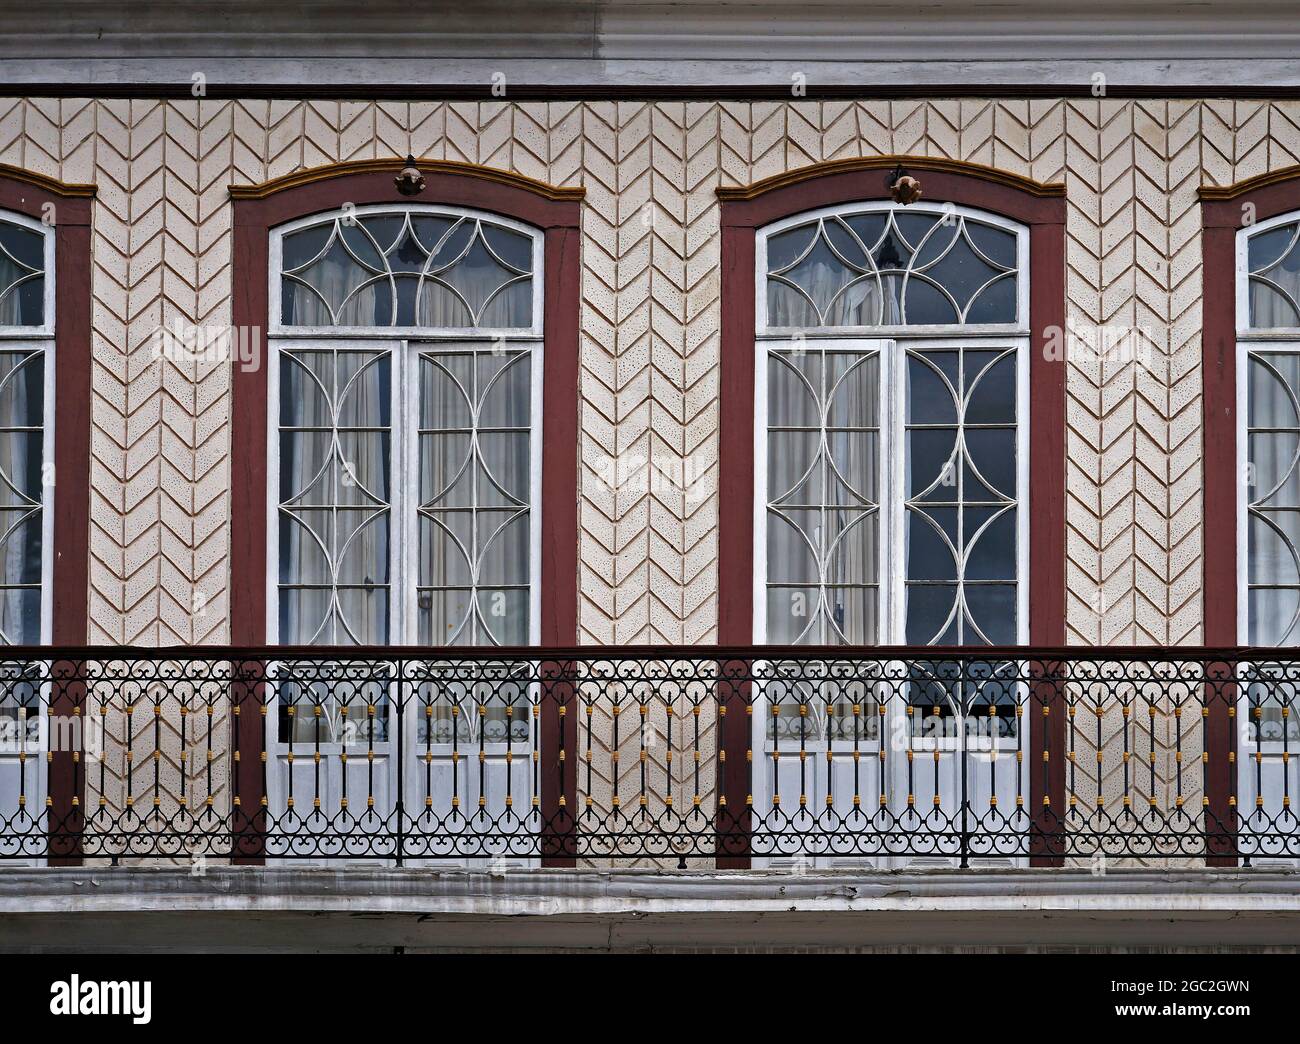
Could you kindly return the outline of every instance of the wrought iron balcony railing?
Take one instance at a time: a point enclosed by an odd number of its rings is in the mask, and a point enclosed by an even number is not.
[[[682,865],[781,866],[793,860],[893,867],[905,863],[1056,865],[1072,859],[1139,857],[1233,865],[1242,860],[1300,859],[1300,828],[1293,810],[1300,656],[1281,650],[1089,649],[807,649],[685,648],[458,650],[374,649],[8,649],[0,659],[0,857],[61,863],[129,858],[375,860],[414,865],[497,859],[529,866],[645,857]]]

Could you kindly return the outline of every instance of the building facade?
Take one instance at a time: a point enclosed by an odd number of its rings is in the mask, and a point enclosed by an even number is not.
[[[335,869],[351,858],[431,871],[690,870],[732,911],[727,873],[1006,873],[1054,865],[1067,892],[1108,860],[1159,892],[1179,872],[1288,874],[1295,863],[1293,666],[1237,647],[1289,647],[1300,608],[1294,497],[1300,359],[1300,82],[1286,64],[1285,9],[1261,4],[1229,39],[1213,14],[1178,36],[1170,4],[1128,7],[1112,41],[1086,46],[1088,19],[1011,4],[1004,23],[956,2],[942,25],[827,5],[731,10],[606,3],[562,5],[546,31],[488,31],[453,20],[446,40],[397,30],[395,5],[377,5],[369,37],[322,13],[311,57],[269,13],[261,43],[231,29],[201,47],[188,21],[121,27],[103,42],[76,19],[18,34],[0,49],[0,230],[8,482],[3,634],[26,652],[6,665],[16,743],[0,773],[16,901],[54,884],[57,863],[146,868],[270,864],[264,879],[291,882],[293,858]],[[31,730],[62,717],[99,738],[75,752]]]

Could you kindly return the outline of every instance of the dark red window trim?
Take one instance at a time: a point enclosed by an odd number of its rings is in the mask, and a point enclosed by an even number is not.
[[[921,180],[925,199],[979,208],[1008,218],[1029,227],[1031,265],[1029,318],[1031,355],[1029,613],[1030,645],[1051,647],[1065,645],[1065,365],[1058,351],[1065,326],[1065,187],[1043,184],[992,168],[928,157],[884,156],[835,161],[785,173],[747,187],[717,190],[721,203],[722,325],[721,330],[719,584],[719,641],[728,647],[752,644],[754,542],[755,232],[774,221],[819,208],[889,198],[886,172],[900,164]],[[1041,773],[1030,766],[1032,812],[1046,831],[1059,830],[1064,808],[1065,719],[1061,699],[1048,703],[1049,715],[1031,715],[1031,750],[1046,754]],[[745,810],[749,796],[750,723],[737,697],[737,713],[725,715],[723,787],[726,809]],[[733,811],[719,833],[745,834],[748,818]],[[1044,847],[1034,857],[1035,862],[1056,862],[1058,857]],[[745,866],[747,857],[720,859],[720,865]]]
[[[1224,187],[1205,187],[1200,190],[1202,223],[1203,281],[1202,313],[1203,391],[1204,549],[1203,570],[1204,612],[1204,643],[1211,647],[1229,647],[1244,643],[1247,636],[1237,634],[1238,592],[1237,587],[1237,399],[1236,235],[1243,227],[1300,209],[1300,166],[1293,166]]]
[[[578,604],[578,375],[581,189],[561,189],[496,169],[438,161],[418,161],[426,186],[416,197],[399,195],[393,177],[405,164],[399,160],[377,160],[338,164],[295,173],[261,185],[232,187],[234,231],[232,320],[237,329],[265,331],[269,317],[269,239],[271,229],[292,220],[341,208],[345,204],[439,203],[490,211],[528,224],[544,232],[543,411],[542,423],[541,644],[562,647],[576,645]],[[245,367],[235,364],[233,375],[230,640],[245,647],[266,644],[266,622],[268,410],[266,366]],[[576,805],[576,713],[556,714],[557,701],[547,700],[541,724],[543,748],[570,751],[555,773],[543,773],[541,808],[556,837],[548,840],[546,864],[566,865],[571,847],[565,840]],[[240,756],[236,767],[237,793],[248,833],[255,837],[263,832],[258,813],[265,791],[261,758]],[[262,722],[256,714],[241,714],[236,724],[236,753],[262,751]],[[247,860],[258,861],[260,854],[256,843],[241,846]]]
[[[46,422],[54,424],[53,571],[51,587],[52,645],[84,646],[87,642],[89,602],[89,542],[92,348],[91,341],[91,228],[94,185],[67,184],[16,167],[0,165],[0,208],[52,224],[55,239],[54,374],[55,400],[45,404]],[[78,865],[85,766],[70,749],[50,752],[47,776],[49,865]],[[55,682],[49,705],[50,715],[73,716],[84,710],[85,681]],[[62,662],[52,665],[52,678],[85,679],[80,664]]]
[[[1204,644],[1215,647],[1230,647],[1245,643],[1249,636],[1238,634],[1237,623],[1239,605],[1237,527],[1237,391],[1236,236],[1243,227],[1300,209],[1300,166],[1293,166],[1224,187],[1203,187],[1200,191],[1202,223],[1203,279],[1202,315],[1203,445],[1203,562]],[[1236,813],[1236,738],[1231,692],[1207,697],[1206,750],[1208,765],[1207,801],[1210,815],[1217,820],[1223,836],[1210,838],[1210,851],[1235,851]],[[1209,857],[1209,865],[1237,865],[1234,856]]]
[[[45,405],[48,422],[54,423],[55,475],[53,534],[54,541],[51,643],[57,645],[86,645],[88,629],[89,581],[90,426],[92,363],[91,336],[91,219],[94,185],[67,184],[18,168],[0,164],[0,208],[52,224],[55,237],[55,401]]]

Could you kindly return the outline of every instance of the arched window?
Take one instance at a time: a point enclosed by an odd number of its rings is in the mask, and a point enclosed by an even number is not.
[[[1291,648],[1300,640],[1300,384],[1300,167],[1264,173],[1233,185],[1202,187],[1204,407],[1204,635],[1211,647],[1242,645]],[[1207,833],[1216,828],[1223,839],[1210,838],[1211,864],[1235,865],[1238,852],[1261,864],[1286,854],[1276,837],[1300,780],[1293,752],[1298,739],[1293,661],[1260,654],[1231,664],[1240,683],[1207,703],[1206,762],[1230,768],[1207,775]]]
[[[580,189],[550,186],[506,171],[423,159],[417,200],[400,194],[393,178],[408,165],[391,157],[296,171],[263,184],[233,187],[233,326],[242,333],[268,330],[267,366],[255,350],[233,373],[231,575],[231,639],[245,645],[571,646],[577,635],[577,419]],[[531,836],[541,823],[562,823],[577,801],[573,758],[558,776],[537,775],[531,751],[546,743],[576,749],[576,721],[550,704],[524,715],[516,701],[536,694],[525,685],[501,687],[495,696],[414,682],[457,667],[439,659],[369,657],[359,651],[356,662],[286,658],[260,667],[272,682],[268,718],[244,714],[235,726],[239,750],[266,750],[268,765],[241,759],[234,784],[242,808],[268,810],[247,823],[243,859],[284,852],[270,827],[311,804],[346,817],[347,795],[365,794],[378,817],[406,809],[454,808],[461,799],[497,817],[514,802],[537,810],[519,830]],[[472,773],[456,744],[478,736],[483,759]],[[347,757],[356,742],[366,746],[365,757]]]
[[[923,718],[958,735],[973,721],[997,750],[1043,749],[1045,765],[1065,764],[1065,712],[1055,693],[1024,723],[1015,711],[1026,695],[1003,683],[968,685],[942,656],[899,657],[900,696],[879,703],[871,682],[849,705],[822,703],[817,672],[854,669],[830,660],[812,668],[781,656],[780,645],[1063,645],[1065,577],[1064,185],[1037,183],[1000,170],[932,157],[879,156],[837,160],[779,174],[753,185],[720,188],[722,294],[720,439],[719,638],[735,647],[757,642],[773,650],[752,667],[764,680],[748,714],[743,700],[733,700],[721,729],[727,762],[719,833],[748,834],[779,807],[829,808],[846,817],[876,805],[892,823],[907,812],[906,796],[928,792],[951,812],[956,747],[943,738],[930,750]],[[974,802],[1025,810],[1046,834],[1065,803],[1062,770],[1029,773],[1016,757],[997,758],[995,771],[977,780]],[[890,197],[899,166],[918,175],[925,200],[902,206]],[[902,734],[925,759],[884,757],[886,737]],[[1008,823],[1007,851],[1022,850],[1024,818]]]
[[[1028,325],[1029,229],[983,211],[943,203],[903,207],[886,200],[845,204],[787,218],[759,230],[755,389],[758,487],[755,638],[773,644],[1006,645],[1027,637]]]
[[[1300,633],[1300,214],[1293,211],[1242,229],[1238,234],[1237,289],[1239,379],[1245,392],[1244,429],[1237,441],[1241,463],[1240,528],[1244,545],[1239,561],[1244,596],[1239,607],[1239,630],[1247,644],[1269,646],[1295,644]]]
[[[50,640],[53,512],[46,509],[49,491],[53,488],[47,464],[53,461],[53,433],[45,418],[46,402],[52,399],[54,335],[54,228],[26,215],[0,211],[0,643],[34,645]]]
[[[540,441],[534,430],[541,413],[543,235],[524,223],[479,211],[431,204],[353,206],[295,221],[273,230],[270,247],[272,336],[272,489],[273,637],[286,644],[524,645],[538,641],[538,580]]]

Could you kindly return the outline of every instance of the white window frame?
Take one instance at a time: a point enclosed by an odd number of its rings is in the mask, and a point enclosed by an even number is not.
[[[44,352],[42,438],[42,475],[47,475],[54,462],[55,436],[55,327],[57,320],[55,312],[55,255],[56,239],[54,226],[26,215],[0,209],[0,220],[32,230],[43,236],[43,322],[41,326],[0,326],[0,348],[12,351],[32,350]],[[52,639],[53,605],[52,587],[54,555],[53,538],[54,519],[53,500],[55,486],[52,480],[42,482],[41,508],[42,512],[42,551],[40,644],[49,644]]]
[[[1300,354],[1300,328],[1252,328],[1249,324],[1250,311],[1249,240],[1278,226],[1300,221],[1300,210],[1295,210],[1238,229],[1234,243],[1235,352],[1235,461],[1237,467],[1235,517],[1237,611],[1235,620],[1237,644],[1250,644],[1249,507],[1252,499],[1249,478],[1249,383],[1251,355]],[[1278,802],[1272,814],[1282,812],[1276,788],[1283,782],[1276,776],[1293,773],[1294,743],[1285,737],[1286,721],[1282,739],[1264,741],[1247,729],[1240,730],[1236,744],[1238,760],[1238,794],[1242,796],[1241,809],[1244,824],[1254,817],[1257,801]],[[1294,867],[1296,860],[1294,856],[1255,852],[1246,857],[1256,866],[1280,865]],[[1237,690],[1237,713],[1242,724],[1254,721],[1248,684],[1240,684]],[[1254,673],[1257,664],[1252,662],[1237,663],[1238,677],[1244,680]],[[1263,765],[1269,766],[1270,782],[1256,788],[1256,776],[1263,773]],[[1242,830],[1243,840],[1253,837],[1248,825]]]
[[[421,341],[445,339],[477,340],[541,340],[543,331],[544,279],[544,237],[540,229],[488,211],[434,204],[413,203],[409,204],[378,204],[326,211],[286,223],[271,230],[269,257],[269,306],[268,337],[393,339],[400,337]],[[483,220],[521,233],[533,240],[532,311],[532,327],[526,330],[518,328],[418,327],[285,326],[282,321],[282,286],[280,276],[283,263],[283,240],[286,235],[341,217],[346,213],[359,217],[403,214]]]
[[[1236,349],[1236,406],[1237,420],[1235,436],[1237,475],[1236,494],[1237,598],[1236,630],[1238,644],[1250,644],[1249,518],[1250,514],[1251,493],[1248,475],[1249,461],[1248,417],[1249,401],[1249,362],[1251,354],[1300,354],[1300,331],[1290,331],[1287,339],[1272,333],[1263,337],[1251,337],[1238,330]]]
[[[53,472],[55,440],[55,332],[56,234],[54,226],[23,214],[0,209],[0,220],[37,232],[43,236],[43,279],[42,324],[38,326],[0,326],[0,351],[39,351],[43,353],[42,467],[41,508],[42,553],[40,592],[40,645],[52,643],[53,608],[54,518],[54,489]],[[53,682],[37,682],[37,739],[30,743],[28,729],[21,730],[17,751],[0,751],[0,762],[11,768],[18,760],[18,750],[27,755],[26,767],[17,770],[25,776],[27,811],[39,819],[43,812],[48,792],[45,756],[48,748],[45,724],[53,694]],[[48,679],[50,660],[29,661],[40,676]],[[44,856],[14,860],[14,865],[43,866],[47,861]],[[18,806],[7,808],[10,794],[0,794],[0,816],[13,814]]]
[[[1031,278],[1028,227],[993,213],[951,204],[917,204],[907,209],[909,213],[955,214],[1000,228],[1017,236],[1017,324],[826,327],[798,329],[768,327],[767,284],[769,237],[824,217],[899,209],[890,201],[866,201],[808,211],[782,219],[756,231],[755,260],[756,342],[755,346],[754,505],[754,537],[753,636],[756,644],[767,644],[767,519],[768,505],[767,456],[767,357],[771,344],[789,342],[796,333],[803,336],[805,346],[878,342],[880,349],[880,460],[883,473],[878,478],[879,547],[877,645],[903,645],[905,636],[905,579],[901,544],[905,515],[904,455],[905,435],[905,353],[910,348],[1016,348],[1017,421],[1016,426],[1017,466],[1017,608],[1016,645],[1028,642],[1029,545],[1030,361],[1029,299]]]
[[[1251,354],[1300,353],[1300,328],[1252,328],[1249,324],[1249,281],[1248,245],[1250,239],[1275,227],[1300,221],[1300,210],[1295,210],[1238,229],[1235,243],[1235,303],[1236,325],[1235,361],[1236,373],[1236,423],[1235,438],[1237,473],[1236,501],[1237,599],[1236,630],[1238,644],[1250,644],[1249,590],[1249,507],[1251,496],[1248,478],[1249,452],[1249,358]]]
[[[281,353],[287,349],[385,349],[391,353],[391,457],[394,475],[390,485],[389,549],[390,553],[389,645],[414,645],[418,636],[418,519],[420,492],[417,482],[399,481],[417,462],[420,385],[419,353],[505,343],[508,350],[526,349],[530,355],[529,645],[541,642],[541,491],[543,374],[544,368],[544,236],[541,230],[487,211],[430,204],[380,204],[351,208],[349,212],[358,217],[392,214],[428,215],[483,219],[528,235],[533,243],[532,326],[525,330],[388,327],[285,327],[281,322],[280,276],[284,235],[342,216],[342,209],[321,212],[271,229],[269,254],[268,411],[266,630],[268,644],[279,643],[280,584],[279,569],[279,390]]]

